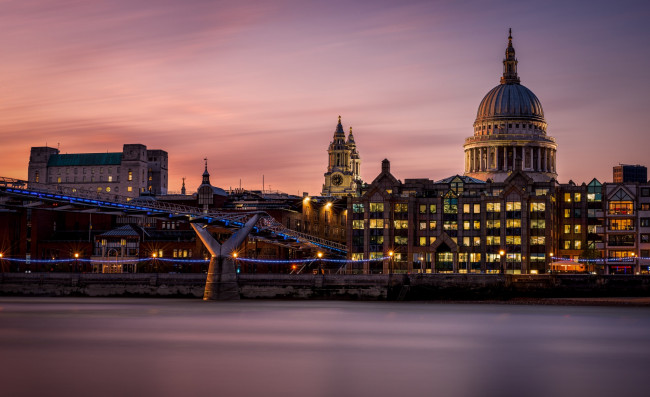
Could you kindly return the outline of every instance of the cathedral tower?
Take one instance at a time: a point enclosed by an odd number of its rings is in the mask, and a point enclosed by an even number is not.
[[[333,139],[328,148],[328,168],[325,174],[325,181],[321,195],[326,196],[339,196],[356,195],[357,191],[357,184],[361,183],[360,172],[360,166],[361,162],[352,131],[351,126],[347,141],[341,122],[340,115],[338,121],[334,134]]]

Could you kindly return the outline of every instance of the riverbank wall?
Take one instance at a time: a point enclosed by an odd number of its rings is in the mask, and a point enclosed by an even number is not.
[[[359,300],[505,300],[519,298],[644,297],[650,297],[650,275],[496,275],[474,274],[406,274],[376,275],[319,275],[307,274],[299,275],[277,274],[239,274],[238,281],[241,299],[336,299]],[[94,296],[202,298],[206,278],[206,274],[162,274],[150,273],[128,274],[36,273],[0,273],[0,296]]]

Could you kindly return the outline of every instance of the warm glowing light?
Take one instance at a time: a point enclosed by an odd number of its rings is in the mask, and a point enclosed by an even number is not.
[[[551,258],[552,258],[554,254],[552,253],[554,252],[550,252],[549,255]]]
[[[331,208],[332,204],[332,202],[328,202],[326,205],[326,208],[329,208],[327,209]]]
[[[390,257],[393,257],[394,253],[393,251],[389,251],[388,254]]]
[[[236,252],[235,251],[232,255],[234,259],[235,257],[235,260],[238,256],[238,253]]]
[[[310,200],[310,197],[305,197],[303,200],[303,204],[307,204]]]
[[[1,253],[0,254],[0,258],[3,258],[3,255],[5,254]]]
[[[152,258],[156,258],[157,256],[157,254],[156,253],[152,253]]]
[[[504,250],[500,250],[499,253],[500,256],[502,256],[506,253],[505,252]]]
[[[318,252],[317,254],[318,258],[322,258],[323,257],[323,253],[322,252]]]
[[[292,265],[292,269],[295,270],[297,269],[297,265],[293,264],[295,265]]]
[[[75,258],[79,258],[79,254],[77,253],[75,253],[74,256]]]
[[[538,274],[538,271],[537,270],[531,270],[530,274],[531,273],[532,274],[536,274],[534,275]]]

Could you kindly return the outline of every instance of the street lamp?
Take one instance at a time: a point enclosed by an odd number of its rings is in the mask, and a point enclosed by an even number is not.
[[[389,274],[393,272],[393,259],[394,253],[392,250],[388,252],[389,258]]]
[[[502,268],[502,271],[505,275],[506,270],[505,261],[505,250],[501,249],[499,252],[501,268]]]
[[[318,259],[319,257],[318,270],[319,274],[323,273],[322,265],[322,261],[321,260],[323,256],[323,253],[319,251],[317,254]]]
[[[152,265],[153,271],[154,269],[157,274],[157,264],[155,260],[157,256],[157,254],[158,253],[154,252],[152,254]]]
[[[77,272],[78,266],[78,262],[79,254],[77,253],[74,254],[75,259],[75,263],[74,268],[75,266],[74,272]]]

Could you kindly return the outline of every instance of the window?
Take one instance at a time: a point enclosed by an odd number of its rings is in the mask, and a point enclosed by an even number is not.
[[[473,237],[473,245],[476,246],[480,246],[481,242],[481,241],[480,237]]]
[[[427,228],[427,222],[419,222],[419,230],[426,230]]]
[[[353,209],[353,213],[363,213],[364,211],[364,204],[362,203],[357,203],[359,204],[354,204],[352,205]]]
[[[408,212],[408,204],[404,203],[396,203],[394,208],[394,212],[398,213],[403,212]]]
[[[578,250],[581,249],[581,240],[575,240],[574,243],[574,249]]]
[[[576,192],[575,194],[574,192],[574,202],[580,202],[581,200],[581,193]]]
[[[565,193],[564,196],[564,202],[570,203],[571,201],[571,193]]]
[[[444,221],[443,225],[443,229],[446,230],[458,230],[458,226],[457,221]]]
[[[429,230],[435,230],[437,226],[437,221],[429,221]]]
[[[39,183],[40,176],[38,171],[36,171],[35,174],[35,182],[38,183]]]
[[[446,214],[457,214],[458,212],[458,199],[453,196],[454,195],[448,194],[444,200],[443,201],[443,212]]]
[[[489,245],[500,245],[500,236],[486,236],[486,244]]]
[[[486,223],[486,228],[491,229],[496,229],[500,228],[500,220],[487,220]]]
[[[574,218],[580,218],[581,216],[581,209],[577,208],[575,209],[574,210],[574,214],[573,212]]]
[[[509,245],[521,245],[521,236],[506,236],[506,244]]]
[[[106,187],[105,191],[106,189],[106,192],[110,192],[111,190],[111,188],[110,187]]]
[[[127,192],[132,192],[133,190],[132,186],[127,186]]]
[[[355,229],[364,229],[364,221],[362,220],[353,220],[352,223],[352,228]]]
[[[569,218],[571,214],[571,213],[570,209],[565,209],[564,212],[564,216],[565,218]]]
[[[642,211],[646,211],[650,210],[650,203],[642,203],[641,205],[641,209]]]
[[[545,236],[531,236],[531,245],[545,245]]]
[[[384,228],[384,220],[382,219],[370,219],[369,222],[369,228],[372,229],[380,229]]]
[[[517,202],[519,201],[515,202],[507,202],[506,205],[506,211],[521,211],[521,202]]]
[[[640,218],[640,227],[650,227],[650,218]]]
[[[57,183],[61,183],[62,180],[61,177],[57,177]]]
[[[531,225],[531,229],[544,229],[545,227],[545,220],[543,219],[531,219],[530,221]]]
[[[506,222],[506,227],[509,228],[520,228],[521,226],[521,219],[507,219]]]
[[[571,233],[571,225],[569,224],[565,224],[564,227],[564,233],[567,234]]]
[[[384,210],[384,203],[371,203],[370,202],[369,207],[370,212],[383,212]]]
[[[431,214],[435,214],[437,211],[437,205],[435,204],[430,204],[429,207],[429,211]]]
[[[408,221],[406,220],[394,220],[394,228],[397,229],[408,229]]]
[[[419,205],[419,213],[422,214],[426,214],[427,210],[427,206],[425,205]]]
[[[530,205],[530,211],[533,212],[538,212],[545,211],[545,203],[543,202],[538,203],[534,202],[533,201]]]
[[[471,226],[471,225],[470,221],[463,221],[463,230],[470,230]]]
[[[463,213],[467,214],[470,213],[471,213],[471,208],[470,204],[463,204]]]
[[[641,188],[641,196],[646,197],[650,196],[650,188]]]
[[[640,237],[640,242],[643,243],[650,243],[650,235],[648,234],[641,234]]]
[[[486,206],[486,212],[500,212],[500,203],[487,203]]]
[[[481,210],[480,209],[480,204],[474,204],[473,211],[476,214],[480,214]]]
[[[429,245],[430,245],[434,243],[435,243],[436,239],[436,237],[429,237]]]
[[[407,245],[408,243],[408,237],[406,236],[395,236],[395,244],[398,245]]]
[[[419,246],[426,246],[427,244],[427,237],[419,237]]]
[[[564,240],[563,243],[563,247],[566,251],[567,250],[571,249],[571,240]]]
[[[473,222],[473,226],[474,230],[480,230],[481,226],[480,221],[476,220],[474,221]]]
[[[132,170],[129,169],[128,172],[128,176],[127,180],[130,181],[134,180],[133,179],[133,174]]]
[[[580,234],[581,232],[581,226],[580,224],[576,224],[575,226],[574,224],[574,233],[576,234]]]

